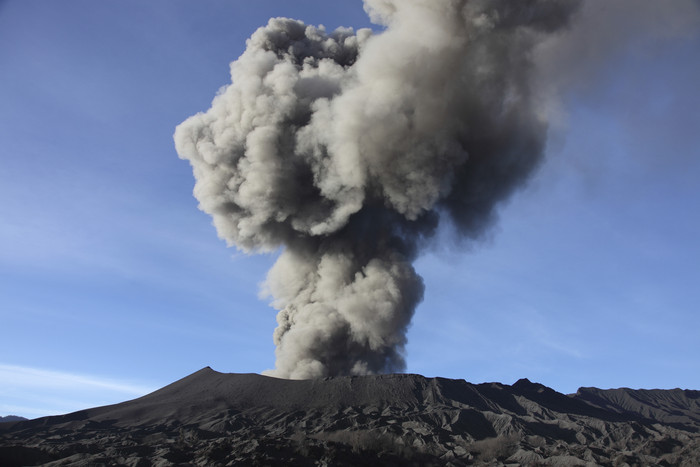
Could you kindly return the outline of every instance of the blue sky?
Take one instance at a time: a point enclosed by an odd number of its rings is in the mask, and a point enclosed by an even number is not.
[[[244,51],[245,39],[271,16],[286,16],[328,26],[370,27],[360,1],[105,1],[14,0],[0,3],[0,325],[0,415],[43,416],[134,398],[208,365],[221,372],[260,372],[275,365],[272,338],[276,311],[257,295],[274,255],[246,256],[224,245],[190,193],[194,182],[189,164],[177,158],[171,138],[176,125],[195,112],[207,110],[216,90],[230,81],[228,65]],[[700,34],[695,34],[628,51],[563,99],[564,114],[552,132],[546,162],[531,182],[501,208],[499,224],[481,243],[456,247],[448,240],[420,257],[415,266],[426,282],[426,295],[414,318],[407,349],[408,372],[478,381],[511,383],[523,376],[568,393],[582,386],[700,389],[700,245],[700,145],[697,138],[700,127]]]

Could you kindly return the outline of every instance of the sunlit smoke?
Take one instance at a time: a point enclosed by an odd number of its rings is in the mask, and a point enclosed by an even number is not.
[[[549,0],[365,0],[365,8],[373,21],[384,26],[384,31],[341,29],[331,32],[290,19],[275,18],[252,35],[243,54],[231,66],[232,83],[217,95],[208,111],[189,118],[176,129],[175,140],[179,156],[190,161],[197,181],[194,192],[202,210],[212,215],[219,237],[248,252],[284,249],[268,275],[265,287],[279,313],[274,338],[277,347],[275,377],[300,378],[399,371],[405,368],[406,331],[423,293],[423,283],[411,264],[421,248],[430,241],[442,219],[448,218],[462,238],[477,239],[495,222],[495,208],[528,179],[543,158],[547,136],[547,103],[570,78],[551,67],[552,59],[563,60],[569,31],[580,32],[571,24],[582,16],[578,2]]]

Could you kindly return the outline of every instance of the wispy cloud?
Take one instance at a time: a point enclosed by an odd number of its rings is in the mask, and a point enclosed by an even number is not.
[[[150,386],[101,377],[6,364],[0,364],[0,415],[20,415],[29,418],[70,412],[96,406],[109,404],[144,395],[156,389]]]
[[[87,387],[105,389],[116,392],[133,395],[143,395],[152,391],[152,387],[130,384],[113,380],[64,372],[10,365],[0,364],[0,380],[15,386],[21,386],[46,389],[53,388],[73,388],[83,390]]]

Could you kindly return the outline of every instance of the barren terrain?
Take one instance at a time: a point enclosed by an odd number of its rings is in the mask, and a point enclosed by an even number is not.
[[[119,404],[33,420],[0,423],[0,465],[30,465],[364,465],[700,465],[700,390],[646,390],[581,388],[576,394],[566,395],[524,379],[511,386],[498,383],[472,384],[459,380],[406,375],[343,377],[299,381],[276,379],[254,374],[222,374],[207,367],[185,378],[141,398]]]

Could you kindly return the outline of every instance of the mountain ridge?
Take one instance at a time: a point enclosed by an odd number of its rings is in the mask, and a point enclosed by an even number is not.
[[[253,374],[221,373],[207,367],[142,397],[121,403],[62,415],[0,424],[0,461],[5,465],[86,465],[109,462],[126,465],[195,464],[304,465],[496,465],[503,463],[518,465],[571,465],[627,463],[631,465],[691,465],[700,463],[700,390],[649,390],[580,388],[575,394],[565,395],[523,378],[510,386],[500,383],[473,384],[462,380],[407,374],[335,377],[313,380],[288,380]]]

